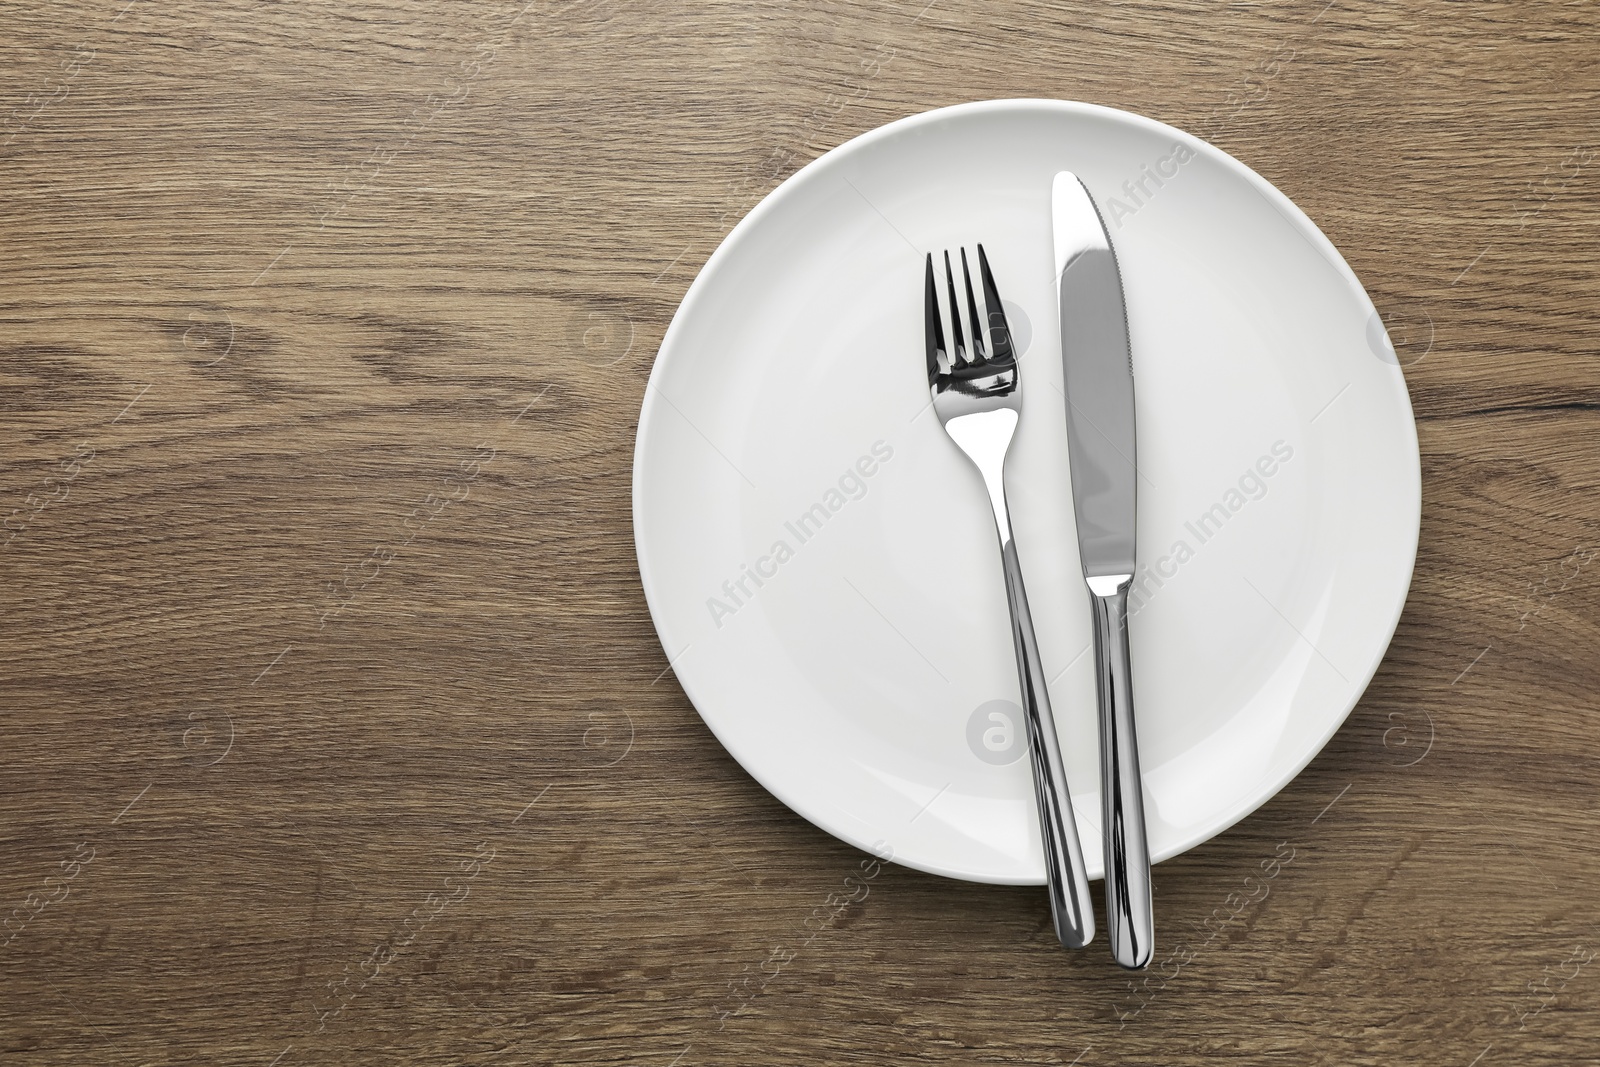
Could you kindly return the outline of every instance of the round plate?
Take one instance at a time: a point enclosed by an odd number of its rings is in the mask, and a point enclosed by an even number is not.
[[[729,234],[690,288],[663,341],[644,400],[635,454],[634,522],[641,577],[656,628],[683,688],[720,742],[766,789],[825,831],[924,871],[987,883],[1042,884],[1044,872],[996,534],[980,478],[933,417],[924,367],[923,254],[984,243],[1022,356],[1023,415],[1007,465],[1008,495],[1090,876],[1101,874],[1096,711],[1088,595],[1081,577],[1072,511],[1052,270],[1050,181],[1063,168],[1082,177],[1104,214],[1123,273],[1136,386],[1139,563],[1129,631],[1152,858],[1167,859],[1237,822],[1290,781],[1337,730],[1375,671],[1397,623],[1410,581],[1420,520],[1419,452],[1405,383],[1383,327],[1354,273],[1310,220],[1268,182],[1226,154],[1170,126],[1100,106],[1017,99],[957,106],[896,121],[829,152],[784,182]]]

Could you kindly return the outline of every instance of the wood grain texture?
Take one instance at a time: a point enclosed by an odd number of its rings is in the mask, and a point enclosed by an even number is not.
[[[1417,2],[869,3],[241,3],[0,1],[0,515],[11,515],[0,555],[0,916],[0,1064],[425,1064],[1573,1064],[1600,1049],[1600,851],[1597,847],[1600,365],[1595,16],[1590,4]],[[650,362],[678,299],[729,226],[793,169],[859,132],[936,105],[1015,95],[1089,100],[1154,116],[1212,139],[1293,197],[1345,253],[1402,344],[1422,445],[1424,508],[1414,587],[1389,656],[1349,722],[1299,779],[1233,831],[1157,868],[1163,965],[1138,989],[1099,952],[1067,954],[1051,942],[1042,890],[959,884],[889,866],[824,935],[805,945],[802,923],[862,857],[785,810],[719,749],[668,672],[637,581],[629,503],[632,438]],[[742,1011],[732,986],[786,961]],[[1243,881],[1279,859],[1264,899]]]

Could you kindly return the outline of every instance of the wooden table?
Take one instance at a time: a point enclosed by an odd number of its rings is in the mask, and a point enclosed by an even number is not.
[[[1597,846],[1597,388],[1596,20],[1592,5],[1294,0],[1262,4],[824,3],[233,3],[6,0],[0,162],[0,514],[10,515],[0,558],[0,891],[0,1064],[1165,1064],[1567,1064],[1600,1056],[1600,850]],[[1150,115],[1206,136],[1291,195],[1342,250],[1389,321],[1411,388],[1422,446],[1424,509],[1415,583],[1387,661],[1345,727],[1302,776],[1243,824],[1156,871],[1164,943],[1143,978],[1053,944],[1041,889],[961,884],[890,866],[813,941],[801,925],[862,859],[763,792],[716,744],[667,670],[638,582],[630,525],[630,455],[646,374],[676,302],[729,227],[787,173],[859,132],[936,105],[1018,95],[1088,100]]]

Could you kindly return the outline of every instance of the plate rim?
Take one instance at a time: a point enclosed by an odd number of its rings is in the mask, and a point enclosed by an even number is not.
[[[661,405],[650,397],[673,357],[675,338],[703,299],[708,280],[803,176],[835,157],[912,128],[952,117],[1000,111],[1042,111],[1108,118],[1179,138],[1196,146],[1253,187],[1341,275],[1359,299],[1377,311],[1354,269],[1310,217],[1276,186],[1227,151],[1198,136],[1148,116],[1100,104],[1051,98],[1023,97],[964,102],[907,115],[861,133],[820,154],[774,187],[724,235],[689,285],[659,343],[643,393],[635,438],[630,494],[635,556],[653,630],[671,665],[658,604],[665,593],[654,586],[644,552],[643,465],[647,427],[654,422]],[[1190,841],[1152,852],[1152,865],[1179,856],[1222,835],[1275,798],[1319,756],[1357,708],[1389,651],[1410,594],[1420,540],[1421,502],[1420,444],[1408,384],[1399,363],[1394,366],[1398,397],[1404,414],[1406,455],[1404,488],[1410,502],[1404,583],[1375,655],[1361,673],[1349,702],[1321,737],[1290,770],[1255,799]],[[702,709],[688,681],[674,671],[674,676],[700,719],[739,767],[788,809],[833,838],[870,853],[878,846],[818,819],[812,805],[800,802],[742,759]],[[1044,879],[976,878],[971,874],[893,855],[893,862],[928,873],[976,884],[1040,885]]]

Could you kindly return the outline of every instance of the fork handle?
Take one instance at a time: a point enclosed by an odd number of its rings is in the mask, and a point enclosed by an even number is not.
[[[1101,747],[1101,772],[1107,930],[1115,962],[1126,968],[1141,969],[1149,964],[1153,951],[1153,910],[1150,870],[1131,684],[1131,666],[1127,624],[1127,601],[1132,575],[1090,579]]]
[[[1050,902],[1057,936],[1063,946],[1076,949],[1090,943],[1095,932],[1089,885],[1058,740],[1014,539],[1003,536],[1002,551],[1023,708],[1026,722],[1046,865]]]

